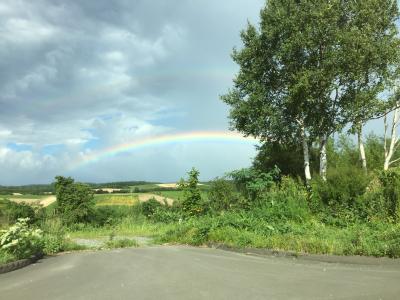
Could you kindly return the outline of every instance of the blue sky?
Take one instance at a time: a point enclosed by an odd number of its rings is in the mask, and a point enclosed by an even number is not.
[[[2,0],[0,4],[0,129],[0,185],[52,182],[55,175],[69,175],[79,180],[92,182],[122,180],[138,180],[175,181],[194,165],[200,170],[203,179],[209,179],[236,168],[248,166],[254,154],[254,147],[248,144],[204,143],[170,144],[122,154],[74,169],[69,168],[83,156],[94,151],[146,137],[190,131],[219,130],[228,131],[227,107],[219,100],[219,96],[227,91],[237,68],[230,58],[232,47],[240,45],[239,33],[248,20],[257,23],[259,11],[264,2],[260,0],[209,1],[103,0],[69,1],[47,0]]]

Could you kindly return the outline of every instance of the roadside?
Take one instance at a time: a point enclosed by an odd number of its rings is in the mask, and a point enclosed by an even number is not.
[[[400,268],[383,265],[362,265],[318,262],[269,256],[261,257],[206,248],[197,248],[182,246],[156,246],[143,248],[73,253],[44,259],[22,270],[0,275],[0,295],[6,299],[14,300],[25,299],[131,299],[132,297],[141,299],[306,299],[397,299],[400,292]]]

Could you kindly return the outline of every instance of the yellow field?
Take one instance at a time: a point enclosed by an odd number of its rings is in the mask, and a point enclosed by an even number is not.
[[[138,203],[138,197],[135,195],[111,195],[104,194],[100,195],[96,195],[95,197],[97,206],[118,205],[132,206]]]

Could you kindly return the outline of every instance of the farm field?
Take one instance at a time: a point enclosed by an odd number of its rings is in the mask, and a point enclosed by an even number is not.
[[[26,204],[35,206],[36,205],[40,205],[44,207],[46,207],[50,205],[56,201],[56,196],[54,195],[34,195],[25,194],[21,195],[1,195],[0,199],[7,199],[13,202],[18,203],[24,203]]]
[[[138,200],[138,195],[134,194],[96,194],[94,197],[97,206],[118,205],[123,205],[132,206],[138,203],[139,199]]]

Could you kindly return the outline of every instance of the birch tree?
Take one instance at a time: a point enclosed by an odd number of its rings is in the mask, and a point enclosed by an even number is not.
[[[361,1],[345,1],[344,17],[347,29],[342,33],[340,42],[342,50],[341,61],[342,67],[341,76],[348,98],[347,105],[342,109],[352,125],[351,133],[356,133],[362,168],[367,172],[367,159],[363,139],[363,126],[369,119],[381,116],[384,111],[385,99],[379,95],[388,88],[396,78],[396,67],[399,63],[399,42],[396,21],[398,17],[398,9],[396,0],[365,0]]]
[[[304,174],[306,181],[311,179],[309,152],[309,146],[316,138],[321,138],[321,149],[323,161],[322,172],[326,175],[326,154],[325,147],[328,136],[345,125],[346,121],[339,112],[342,92],[339,85],[338,74],[338,41],[345,22],[343,22],[341,6],[342,2],[338,0],[330,1],[320,0],[316,1],[270,0],[260,14],[261,20],[259,30],[250,24],[241,34],[243,49],[233,51],[233,60],[240,66],[240,70],[234,81],[234,87],[221,99],[231,106],[230,115],[232,127],[248,135],[252,135],[266,142],[271,141],[287,144],[302,144],[304,158]]]
[[[384,119],[384,171],[388,170],[390,166],[400,161],[400,158],[394,158],[394,154],[399,146],[400,144],[399,135],[398,137],[397,131],[400,124],[400,91],[394,96],[395,101],[394,102],[394,109],[393,114],[392,121],[390,125],[390,136],[388,136],[388,131],[389,127],[388,120],[388,115],[390,114],[385,114]]]

